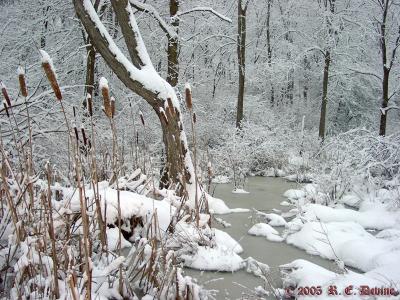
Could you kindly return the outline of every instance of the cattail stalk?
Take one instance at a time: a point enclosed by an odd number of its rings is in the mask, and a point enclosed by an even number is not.
[[[52,194],[50,185],[51,183],[51,172],[49,163],[48,162],[46,167],[47,175],[47,184],[48,182],[47,198],[48,202],[47,203],[48,207],[49,225],[48,232],[49,232],[52,248],[53,269],[54,281],[54,295],[57,300],[60,296],[59,292],[58,277],[58,261],[57,257],[56,240],[54,229],[52,210],[52,205],[51,196]]]
[[[195,129],[196,117],[193,111],[192,95],[191,88],[188,82],[185,85],[185,96],[186,104],[189,110],[191,117],[191,124],[193,143],[193,150],[195,181],[195,211],[196,225],[199,226],[200,211],[198,195],[198,187],[199,189],[197,174],[197,163],[196,142]]]

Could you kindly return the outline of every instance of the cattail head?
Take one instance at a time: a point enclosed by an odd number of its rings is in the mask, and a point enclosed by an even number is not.
[[[26,81],[25,77],[25,73],[24,69],[20,66],[18,68],[18,76],[20,88],[21,93],[23,97],[27,97],[28,95]]]
[[[0,85],[2,93],[7,105],[9,106],[7,107],[11,107],[11,100],[8,94],[6,87],[3,82],[0,82]]]
[[[85,130],[83,124],[81,126],[81,131],[83,139],[83,142],[86,147],[87,144],[87,139]]]
[[[8,109],[8,107],[7,103],[4,99],[3,104],[4,108],[8,118],[9,117],[10,117]]]
[[[191,88],[189,83],[186,83],[185,86],[185,96],[186,104],[189,110],[193,109],[192,108],[192,95]]]
[[[40,53],[42,58],[42,66],[48,79],[56,97],[58,100],[62,100],[62,94],[59,85],[57,81],[57,78],[51,57],[50,57],[46,51],[40,49]]]
[[[77,143],[79,142],[79,135],[75,122],[72,123],[74,124],[72,124],[76,139]]]
[[[212,177],[212,167],[211,162],[208,162],[207,166],[208,176],[211,177]]]
[[[91,94],[88,93],[86,96],[86,99],[87,109],[90,116],[93,116],[93,103]]]
[[[145,123],[143,114],[140,110],[139,112],[140,118],[143,126],[145,126]]]
[[[115,98],[113,97],[111,97],[111,117],[114,118],[115,114]]]
[[[193,123],[196,124],[197,119],[195,111],[193,114]]]
[[[99,88],[102,94],[103,98],[103,103],[104,111],[107,117],[111,118],[112,117],[111,104],[108,82],[104,77],[101,77],[99,83]]]

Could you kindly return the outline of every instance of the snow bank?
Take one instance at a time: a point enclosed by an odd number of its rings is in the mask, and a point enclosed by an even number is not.
[[[205,246],[200,246],[197,250],[196,254],[192,256],[188,255],[183,255],[182,257],[184,260],[184,265],[188,267],[200,270],[213,271],[222,271],[231,272],[236,271],[244,267],[244,262],[242,258],[231,250],[223,246],[218,246],[213,248]]]
[[[232,190],[232,193],[237,194],[249,194],[249,192],[243,189],[238,188],[234,188],[236,189]]]
[[[269,225],[265,223],[258,223],[254,225],[249,229],[248,234],[258,236],[263,236],[267,238],[269,240],[275,242],[280,242],[284,240],[279,234],[279,232]]]
[[[287,236],[286,240],[288,244],[294,245],[305,250],[311,254],[334,260],[338,259],[344,262],[346,265],[351,266],[363,271],[369,271],[382,265],[391,260],[395,260],[400,261],[399,248],[400,250],[400,239],[392,241],[377,238],[370,234],[359,224],[352,222],[333,222],[329,223],[313,222],[309,222],[304,224],[300,231]]]
[[[107,244],[108,248],[110,251],[114,251],[118,249],[119,233],[119,229],[117,228],[107,228]],[[124,237],[121,233],[121,249],[128,247],[127,248],[133,247],[132,246],[132,244],[124,238]]]
[[[272,213],[265,213],[258,211],[257,210],[257,214],[262,216],[270,226],[278,227],[282,226],[286,226],[287,222],[286,221],[282,216]]]
[[[333,222],[340,222],[353,221],[359,224],[365,228],[376,229],[385,229],[394,227],[398,224],[400,224],[400,216],[399,212],[393,211],[390,212],[382,208],[378,207],[370,210],[362,211],[356,211],[351,209],[339,208],[334,208],[317,204],[308,204],[302,207],[303,212],[304,210],[303,218],[309,221],[314,221],[319,220],[326,223]]]
[[[343,274],[339,274],[328,270],[305,260],[299,259],[287,264],[280,266],[283,277],[283,287],[288,291],[293,290],[296,299],[338,299],[342,300],[347,299],[389,299],[399,299],[399,297],[389,296],[376,297],[360,296],[361,286],[367,286],[371,288],[376,287],[380,288],[383,287],[388,288],[393,287],[394,282],[398,282],[400,275],[398,271],[399,261],[395,262],[394,268],[389,266],[362,274],[349,271]],[[321,296],[311,295],[307,296],[298,294],[299,289],[295,287],[316,287],[321,286]],[[330,286],[335,286],[338,294],[330,295],[329,290]],[[346,287],[349,294],[350,295],[346,295]],[[397,268],[397,273],[392,272]],[[398,290],[396,286],[393,289]],[[392,281],[388,278],[395,279]]]

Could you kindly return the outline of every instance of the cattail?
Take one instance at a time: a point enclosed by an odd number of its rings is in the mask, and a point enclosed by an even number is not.
[[[0,82],[0,84],[3,96],[4,96],[6,103],[9,106],[7,107],[11,107],[11,100],[8,94],[6,87],[3,82]]]
[[[103,77],[101,77],[99,83],[99,88],[101,91],[103,98],[103,108],[105,113],[107,117],[111,118],[112,114],[110,101],[110,97],[109,90],[108,81]]]
[[[143,114],[140,110],[139,112],[140,118],[143,126],[145,126],[145,123]]]
[[[73,127],[75,135],[77,142],[79,142],[79,134],[75,123],[73,123]]]
[[[87,110],[88,110],[90,116],[93,116],[93,103],[91,94],[88,93],[86,97],[87,106]]]
[[[8,118],[9,117],[10,117],[8,109],[8,106],[6,101],[3,101],[3,104]]]
[[[75,120],[76,118],[76,108],[77,107],[73,106],[73,114]]]
[[[196,124],[197,119],[195,111],[193,114],[193,123]]]
[[[166,124],[168,125],[168,121],[167,117],[163,108],[160,108],[160,113],[161,117]]]
[[[113,97],[111,97],[111,117],[114,118],[115,114],[115,98]]]
[[[211,162],[208,162],[207,166],[208,172],[208,176],[211,177],[212,177],[212,167]]]
[[[81,125],[81,131],[83,139],[84,145],[87,145],[87,139],[84,127],[85,126]]]
[[[175,112],[174,107],[172,100],[172,98],[168,97],[167,99],[168,105],[167,110],[169,110],[169,114],[172,116],[174,116]]]
[[[186,105],[190,111],[191,109],[192,111],[192,95],[191,88],[189,83],[186,83],[185,86],[185,95]]]
[[[40,53],[42,57],[42,66],[49,81],[56,97],[57,99],[61,101],[62,99],[62,94],[59,85],[57,81],[57,75],[56,75],[54,66],[51,58],[46,51],[40,49]]]
[[[20,66],[18,68],[18,76],[20,88],[21,93],[23,97],[27,97],[28,95],[26,82],[25,77],[25,73],[24,69]]]

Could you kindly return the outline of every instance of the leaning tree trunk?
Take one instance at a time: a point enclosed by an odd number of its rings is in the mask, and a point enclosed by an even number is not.
[[[238,32],[237,51],[238,59],[239,81],[239,86],[237,104],[237,112],[236,127],[240,129],[242,125],[244,106],[244,101],[245,79],[245,60],[246,26],[246,15],[247,5],[243,8],[242,4],[242,0],[238,0]]]
[[[159,117],[163,133],[167,157],[168,174],[171,181],[179,184],[189,192],[189,199],[194,199],[194,194],[196,190],[194,182],[194,170],[188,147],[185,133],[183,126],[178,99],[174,90],[168,82],[160,77],[154,68],[149,57],[142,39],[131,7],[128,0],[112,0],[111,2],[130,56],[130,61],[117,46],[108,32],[104,28],[90,0],[73,0],[76,12],[95,48],[107,64],[124,84],[128,88],[143,98],[155,111]]]
[[[322,97],[321,110],[320,117],[319,132],[319,136],[323,141],[325,137],[326,118],[327,104],[328,99],[327,96],[328,90],[329,74],[329,70],[331,59],[330,52],[326,50],[325,57],[324,73],[323,78],[323,88]]]

